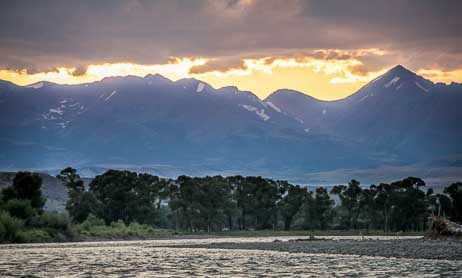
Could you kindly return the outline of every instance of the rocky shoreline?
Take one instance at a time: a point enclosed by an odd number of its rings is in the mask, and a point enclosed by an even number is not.
[[[228,243],[216,243],[197,245],[184,245],[172,246],[175,248],[199,248],[222,249],[236,249],[255,250],[278,251],[294,253],[333,254],[368,256],[390,257],[403,258],[426,259],[451,260],[462,260],[462,240],[438,240],[416,239],[380,240],[374,240],[370,239],[362,240],[356,240],[344,239],[340,240],[322,239],[305,239],[301,240],[262,242]]]

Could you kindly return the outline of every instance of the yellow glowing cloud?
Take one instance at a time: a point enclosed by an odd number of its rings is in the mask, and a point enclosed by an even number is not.
[[[191,59],[185,58],[183,59],[175,59],[172,63],[153,65],[142,65],[130,63],[119,63],[92,65],[88,66],[86,72],[81,75],[74,75],[76,68],[59,68],[55,71],[32,74],[28,74],[26,70],[18,72],[9,70],[0,70],[0,79],[8,80],[20,85],[26,85],[41,81],[48,81],[60,84],[77,84],[91,82],[100,80],[106,77],[115,76],[125,76],[129,75],[140,76],[144,76],[151,73],[159,73],[171,79],[175,80],[189,76],[190,67],[203,65],[206,61],[205,59]]]
[[[287,88],[302,91],[321,99],[331,100],[346,97],[378,74],[372,73],[366,76],[356,76],[348,68],[362,64],[355,59],[337,60],[333,59],[329,60],[317,59],[310,57],[286,58],[278,58],[266,57],[258,59],[243,59],[244,68],[231,69],[225,72],[213,71],[197,74],[191,74],[191,68],[204,65],[208,60],[203,58],[197,59],[179,58],[170,63],[154,65],[143,65],[128,63],[101,64],[88,66],[86,72],[81,75],[75,75],[76,68],[58,68],[57,71],[29,74],[25,71],[18,72],[6,70],[0,70],[0,79],[8,80],[20,85],[26,85],[41,81],[48,81],[63,84],[76,84],[97,81],[109,76],[124,76],[128,75],[141,76],[154,73],[159,73],[173,80],[189,77],[194,77],[209,83],[216,88],[226,86],[236,86],[243,90],[248,90],[263,98],[279,88]]]
[[[282,58],[276,59],[269,57],[258,59],[244,59],[244,67],[222,71],[212,71],[195,75],[196,77],[209,83],[217,87],[236,85],[241,89],[252,91],[262,98],[265,97],[275,90],[283,88],[298,90],[320,99],[329,100],[333,100],[343,98],[353,93],[368,82],[386,71],[386,69],[376,72],[369,72],[365,75],[358,75],[353,73],[351,68],[355,66],[362,66],[361,62],[355,59],[344,59],[340,60],[334,59],[327,60],[310,57],[288,58]]]
[[[441,82],[445,83],[456,82],[462,82],[462,69],[458,69],[450,71],[445,71],[438,69],[422,69],[417,71],[417,74],[421,75],[426,78],[430,79],[435,82]]]

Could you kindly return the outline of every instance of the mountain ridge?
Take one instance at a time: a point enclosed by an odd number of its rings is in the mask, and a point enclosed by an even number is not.
[[[140,169],[152,169],[153,173],[175,168],[190,174],[232,173],[273,175],[282,178],[302,178],[308,172],[324,173],[349,168],[365,169],[389,165],[396,166],[413,164],[461,154],[462,131],[457,120],[462,117],[459,107],[462,102],[462,86],[434,84],[398,65],[349,97],[334,101],[323,101],[294,90],[281,89],[262,100],[250,91],[242,91],[233,85],[216,89],[201,80],[193,79],[170,80],[159,75],[112,77],[86,84],[64,85],[36,82],[34,86],[0,86],[0,169],[56,169],[70,165],[82,169],[103,169],[95,165],[139,165]],[[168,165],[167,169],[147,165]]]
[[[251,91],[245,90],[240,90],[237,86],[233,85],[225,86],[217,88],[202,80],[194,78],[183,78],[176,80],[170,79],[158,73],[153,74],[148,74],[142,77],[133,75],[104,77],[103,79],[91,82],[72,84],[62,84],[46,81],[39,81],[25,85],[19,85],[9,81],[0,79],[0,83],[7,83],[19,87],[30,87],[33,85],[40,83],[51,85],[66,86],[84,86],[91,85],[96,83],[105,82],[112,80],[143,79],[158,79],[170,82],[171,83],[196,82],[200,82],[211,87],[215,90],[219,90],[227,88],[234,88],[242,92],[249,92],[253,94]],[[370,81],[370,82],[351,94],[341,99],[329,100],[323,100],[315,97],[306,92],[299,91],[295,89],[281,88],[274,91],[264,98],[260,98],[256,95],[260,100],[264,101],[274,94],[280,93],[282,91],[288,91],[305,95],[322,102],[334,102],[348,98],[354,95],[369,84],[386,75],[395,74],[405,74],[411,76],[416,76],[430,82],[434,85],[441,85],[445,86],[458,85],[462,85],[462,83],[454,82],[454,81],[449,84],[438,82],[434,82],[428,79],[423,78],[410,70],[399,64],[390,69],[382,75]]]

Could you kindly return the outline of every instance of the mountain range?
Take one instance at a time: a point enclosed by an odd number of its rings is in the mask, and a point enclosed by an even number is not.
[[[259,175],[288,179],[295,182],[320,184],[334,182],[338,179],[363,177],[368,182],[376,182],[378,178],[389,179],[408,174],[427,176],[436,183],[446,181],[438,178],[458,179],[462,177],[462,84],[454,83],[448,84],[434,83],[400,66],[396,66],[348,97],[337,101],[323,101],[293,90],[280,89],[263,100],[252,93],[231,86],[215,89],[206,83],[195,79],[170,80],[160,75],[112,77],[88,84],[68,85],[40,82],[27,86],[19,86],[6,81],[0,81],[0,170],[32,169],[53,173],[68,165],[79,169],[83,175],[92,176],[111,168],[129,169],[174,177],[181,174],[197,175],[230,174]]]

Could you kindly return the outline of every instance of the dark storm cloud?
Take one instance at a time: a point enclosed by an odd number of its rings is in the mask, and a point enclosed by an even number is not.
[[[401,59],[405,59],[414,64],[422,64],[422,59],[426,59],[428,63],[438,64],[443,67],[456,68],[461,66],[462,50],[462,19],[461,15],[462,7],[462,1],[430,1],[426,0],[416,1],[406,1],[396,0],[380,1],[374,0],[340,1],[327,0],[323,1],[301,1],[302,6],[301,13],[305,18],[319,20],[333,28],[338,27],[339,32],[350,33],[354,36],[361,34],[359,41],[363,39],[376,42],[376,46],[382,48],[387,47],[397,51],[396,55],[402,55]]]
[[[395,1],[279,1],[275,0],[255,1],[197,1],[193,0],[161,1],[21,1],[1,1],[0,6],[0,68],[17,69],[26,68],[31,71],[49,70],[59,66],[78,67],[76,74],[82,74],[87,64],[111,62],[132,62],[142,64],[167,63],[170,57],[207,57],[217,59],[215,63],[219,70],[241,65],[237,58],[274,56],[281,52],[300,51],[312,51],[316,49],[353,49],[378,48],[392,51],[396,60],[409,63],[414,66],[435,65],[445,68],[456,68],[462,66],[462,22],[460,14],[462,1]],[[385,61],[369,57],[370,63],[378,62],[393,63],[393,59]]]

